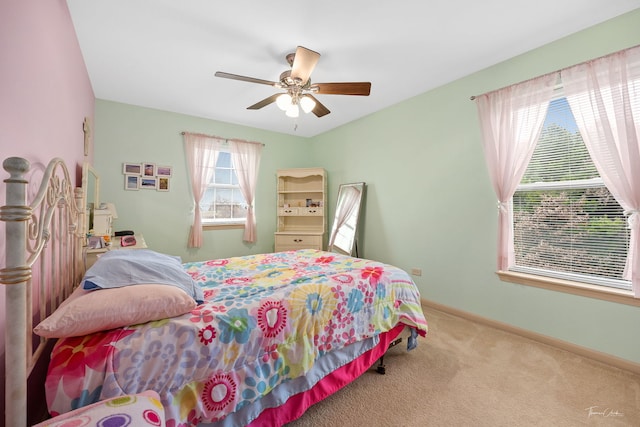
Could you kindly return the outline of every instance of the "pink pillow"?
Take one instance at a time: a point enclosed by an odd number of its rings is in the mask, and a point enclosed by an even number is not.
[[[174,286],[155,284],[140,284],[117,288],[88,291],[78,288],[53,313],[34,328],[34,332],[41,336],[49,338],[59,338],[85,335],[95,332],[167,318],[178,316],[193,310],[197,305],[193,298],[181,289]]]
[[[140,427],[147,426],[165,426],[165,414],[158,394],[154,391],[145,391],[138,394],[112,398],[99,402],[62,414],[38,424],[32,427],[57,427],[94,426],[123,425]]]

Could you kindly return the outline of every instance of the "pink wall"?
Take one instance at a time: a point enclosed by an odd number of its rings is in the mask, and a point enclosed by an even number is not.
[[[60,157],[64,159],[78,183],[81,167],[85,159],[84,150],[83,118],[89,116],[93,124],[95,98],[65,0],[1,0],[0,5],[0,161],[11,156],[26,157],[33,166],[46,165],[52,157]],[[4,356],[4,289],[0,289],[0,355]],[[4,222],[0,226],[0,267],[5,264],[4,227]],[[0,185],[0,206],[5,202],[5,185],[3,181]],[[9,175],[0,168],[0,177],[2,181]],[[4,361],[0,369],[4,385]],[[88,159],[92,159],[92,150]]]

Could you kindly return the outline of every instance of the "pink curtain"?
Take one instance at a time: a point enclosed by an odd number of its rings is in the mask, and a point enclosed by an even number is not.
[[[229,140],[230,147],[232,154],[231,158],[237,175],[240,188],[243,195],[248,205],[248,208],[243,238],[244,242],[254,243],[257,237],[256,232],[256,223],[254,209],[254,203],[259,167],[263,145],[260,143],[235,140]]]
[[[635,298],[640,297],[640,102],[640,45],[562,71],[562,79],[565,93],[581,134],[589,152],[605,184],[615,198],[625,210],[631,232],[630,243],[624,275],[625,279],[630,280]]]
[[[553,73],[476,97],[476,102],[478,110],[483,140],[483,149],[491,181],[498,200],[498,243],[497,266],[498,270],[506,270],[514,264],[515,258],[513,239],[512,214],[512,206],[511,199],[525,172],[532,155],[542,128],[557,77],[557,73]]]
[[[217,153],[211,141],[220,142],[220,141],[205,135],[186,133],[184,135],[185,149],[191,182],[195,205],[194,210],[194,221],[192,225],[188,239],[188,248],[201,248],[203,239],[202,226],[200,206],[200,202],[206,191],[208,184],[213,177],[217,157]]]

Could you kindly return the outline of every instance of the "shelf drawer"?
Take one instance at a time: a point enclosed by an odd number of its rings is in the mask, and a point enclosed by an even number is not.
[[[299,208],[298,211],[298,215],[309,216],[323,216],[324,211],[322,207],[310,207],[306,208]]]
[[[287,207],[289,208],[280,207],[278,213],[281,216],[294,216],[299,215],[299,208],[295,207]]]
[[[313,249],[322,250],[322,235],[297,235],[293,234],[289,235],[281,235],[275,234],[275,249],[277,252],[281,251],[303,249]]]

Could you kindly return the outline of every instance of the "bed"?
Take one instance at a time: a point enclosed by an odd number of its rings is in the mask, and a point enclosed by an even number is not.
[[[7,261],[0,278],[7,285],[7,330],[7,391],[7,419],[14,425],[26,425],[26,377],[39,350],[30,349],[33,325],[41,341],[54,340],[45,386],[48,409],[53,416],[121,396],[132,396],[153,392],[160,397],[167,426],[197,426],[282,425],[301,416],[308,407],[342,388],[372,367],[405,330],[408,350],[416,346],[418,336],[425,336],[427,327],[416,286],[404,271],[388,264],[318,250],[301,250],[183,263],[179,258],[149,250],[124,249],[106,252],[86,273],[82,268],[81,202],[68,187],[68,173],[59,160],[50,168],[66,178],[44,180],[54,183],[56,197],[43,198],[60,214],[56,224],[64,224],[63,231],[49,232],[48,220],[36,221],[48,244],[55,237],[65,237],[62,254],[54,254],[55,264],[67,273],[53,281],[63,286],[45,283],[41,307],[17,323],[16,301],[29,307],[33,279],[26,272],[35,258],[25,245],[38,236],[28,232],[33,209],[24,210],[27,161],[14,159],[4,165],[12,177],[7,180],[7,205],[0,212],[7,229]],[[16,372],[13,365],[27,360],[25,371]],[[56,278],[59,270],[43,267],[56,274],[40,275]]]

